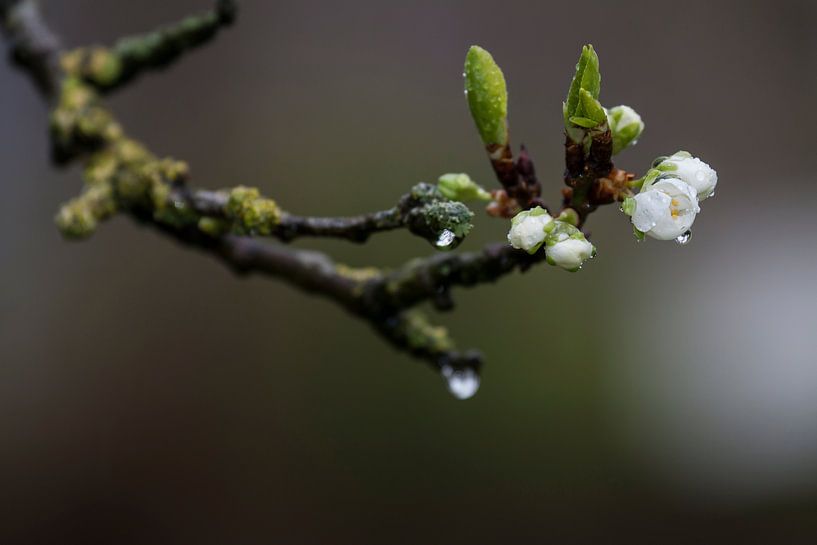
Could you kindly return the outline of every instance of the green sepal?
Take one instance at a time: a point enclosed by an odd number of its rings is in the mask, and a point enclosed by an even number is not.
[[[636,203],[635,199],[632,197],[626,197],[622,203],[621,207],[621,211],[628,216],[632,216],[635,211]]]
[[[613,143],[613,155],[617,154],[636,142],[642,131],[643,126],[637,123],[632,123],[623,127],[619,127],[612,133]]]
[[[640,242],[644,240],[645,238],[645,233],[639,230],[634,226],[633,227],[633,233],[636,239]]]
[[[556,219],[570,224],[576,226],[578,225],[580,219],[578,213],[572,208],[567,208],[562,211]]]
[[[643,178],[643,182],[641,188],[641,192],[647,191],[656,181],[662,177],[665,173],[660,170],[656,168],[651,168],[646,174]]]
[[[536,207],[526,210],[520,212],[515,215],[511,220],[512,226],[529,217],[535,217],[549,214],[545,209],[540,206],[536,206]]]

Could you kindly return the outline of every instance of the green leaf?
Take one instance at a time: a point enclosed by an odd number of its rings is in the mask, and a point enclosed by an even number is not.
[[[583,47],[578,64],[565,102],[564,111],[565,124],[568,125],[571,117],[588,117],[582,112],[581,90],[587,91],[593,99],[598,99],[600,92],[600,83],[599,60],[592,46],[588,44]]]
[[[592,119],[584,117],[574,117],[569,118],[569,122],[580,127],[587,128],[592,128],[597,127],[598,123]]]
[[[607,115],[602,106],[597,99],[592,96],[590,92],[585,89],[580,89],[580,95],[583,117],[589,118],[595,122],[594,127],[603,124],[607,122]]]
[[[486,146],[497,144],[503,146],[508,144],[507,111],[507,90],[503,73],[488,51],[476,45],[470,48],[466,56],[464,71],[465,89],[471,114],[483,141]]]

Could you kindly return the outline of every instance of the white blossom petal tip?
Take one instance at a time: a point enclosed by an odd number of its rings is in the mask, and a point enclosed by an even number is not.
[[[536,253],[545,241],[546,233],[546,228],[553,220],[551,216],[541,207],[536,207],[530,210],[520,212],[513,218],[511,228],[508,233],[507,238],[512,247],[524,250],[531,254]]]
[[[706,163],[700,159],[692,156],[687,152],[678,152],[664,159],[656,166],[659,170],[670,173],[674,176],[682,180],[695,189],[699,202],[713,195],[717,184],[718,179],[717,172]]]

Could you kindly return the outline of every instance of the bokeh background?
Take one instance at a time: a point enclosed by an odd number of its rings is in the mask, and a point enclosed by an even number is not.
[[[110,100],[127,129],[158,152],[190,161],[197,186],[257,185],[293,212],[320,215],[352,214],[387,207],[412,184],[459,170],[492,187],[492,176],[462,96],[461,65],[468,45],[478,43],[492,51],[508,78],[513,139],[530,147],[550,202],[557,202],[562,166],[561,105],[581,44],[591,41],[600,53],[605,105],[630,104],[648,124],[639,146],[619,156],[620,166],[642,172],[657,155],[688,149],[713,165],[721,176],[717,197],[704,203],[690,245],[633,240],[627,219],[612,207],[595,213],[589,224],[599,255],[577,275],[543,266],[493,285],[456,292],[457,310],[437,317],[464,347],[479,346],[487,356],[481,391],[471,401],[456,401],[428,367],[393,349],[333,304],[264,278],[239,279],[209,257],[184,249],[121,216],[107,223],[88,242],[63,242],[51,220],[59,205],[80,190],[79,171],[49,166],[45,110],[29,81],[6,63],[0,64],[0,437],[0,540],[4,543],[675,543],[814,543],[817,537],[817,259],[815,251],[816,4],[812,0],[767,2],[654,2],[242,1],[238,24],[164,72],[143,77]],[[207,0],[148,1],[42,1],[50,22],[68,45],[108,42],[206,8]],[[328,250],[345,264],[390,266],[433,251],[425,242],[400,232],[378,235],[368,245],[302,240],[296,245]],[[507,225],[481,215],[463,251],[503,237]]]

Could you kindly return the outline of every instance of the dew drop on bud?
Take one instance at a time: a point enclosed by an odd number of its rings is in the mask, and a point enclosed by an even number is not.
[[[450,365],[443,365],[441,369],[441,374],[446,382],[447,388],[452,395],[458,399],[462,400],[470,398],[475,395],[479,388],[480,384],[480,379],[479,375],[475,369],[470,367],[460,368],[456,369]]]
[[[441,249],[449,249],[455,244],[456,240],[456,236],[454,232],[448,229],[444,229],[439,235],[435,243],[435,246]]]
[[[691,233],[690,229],[685,232],[674,240],[680,245],[685,245],[689,242],[691,238]]]

